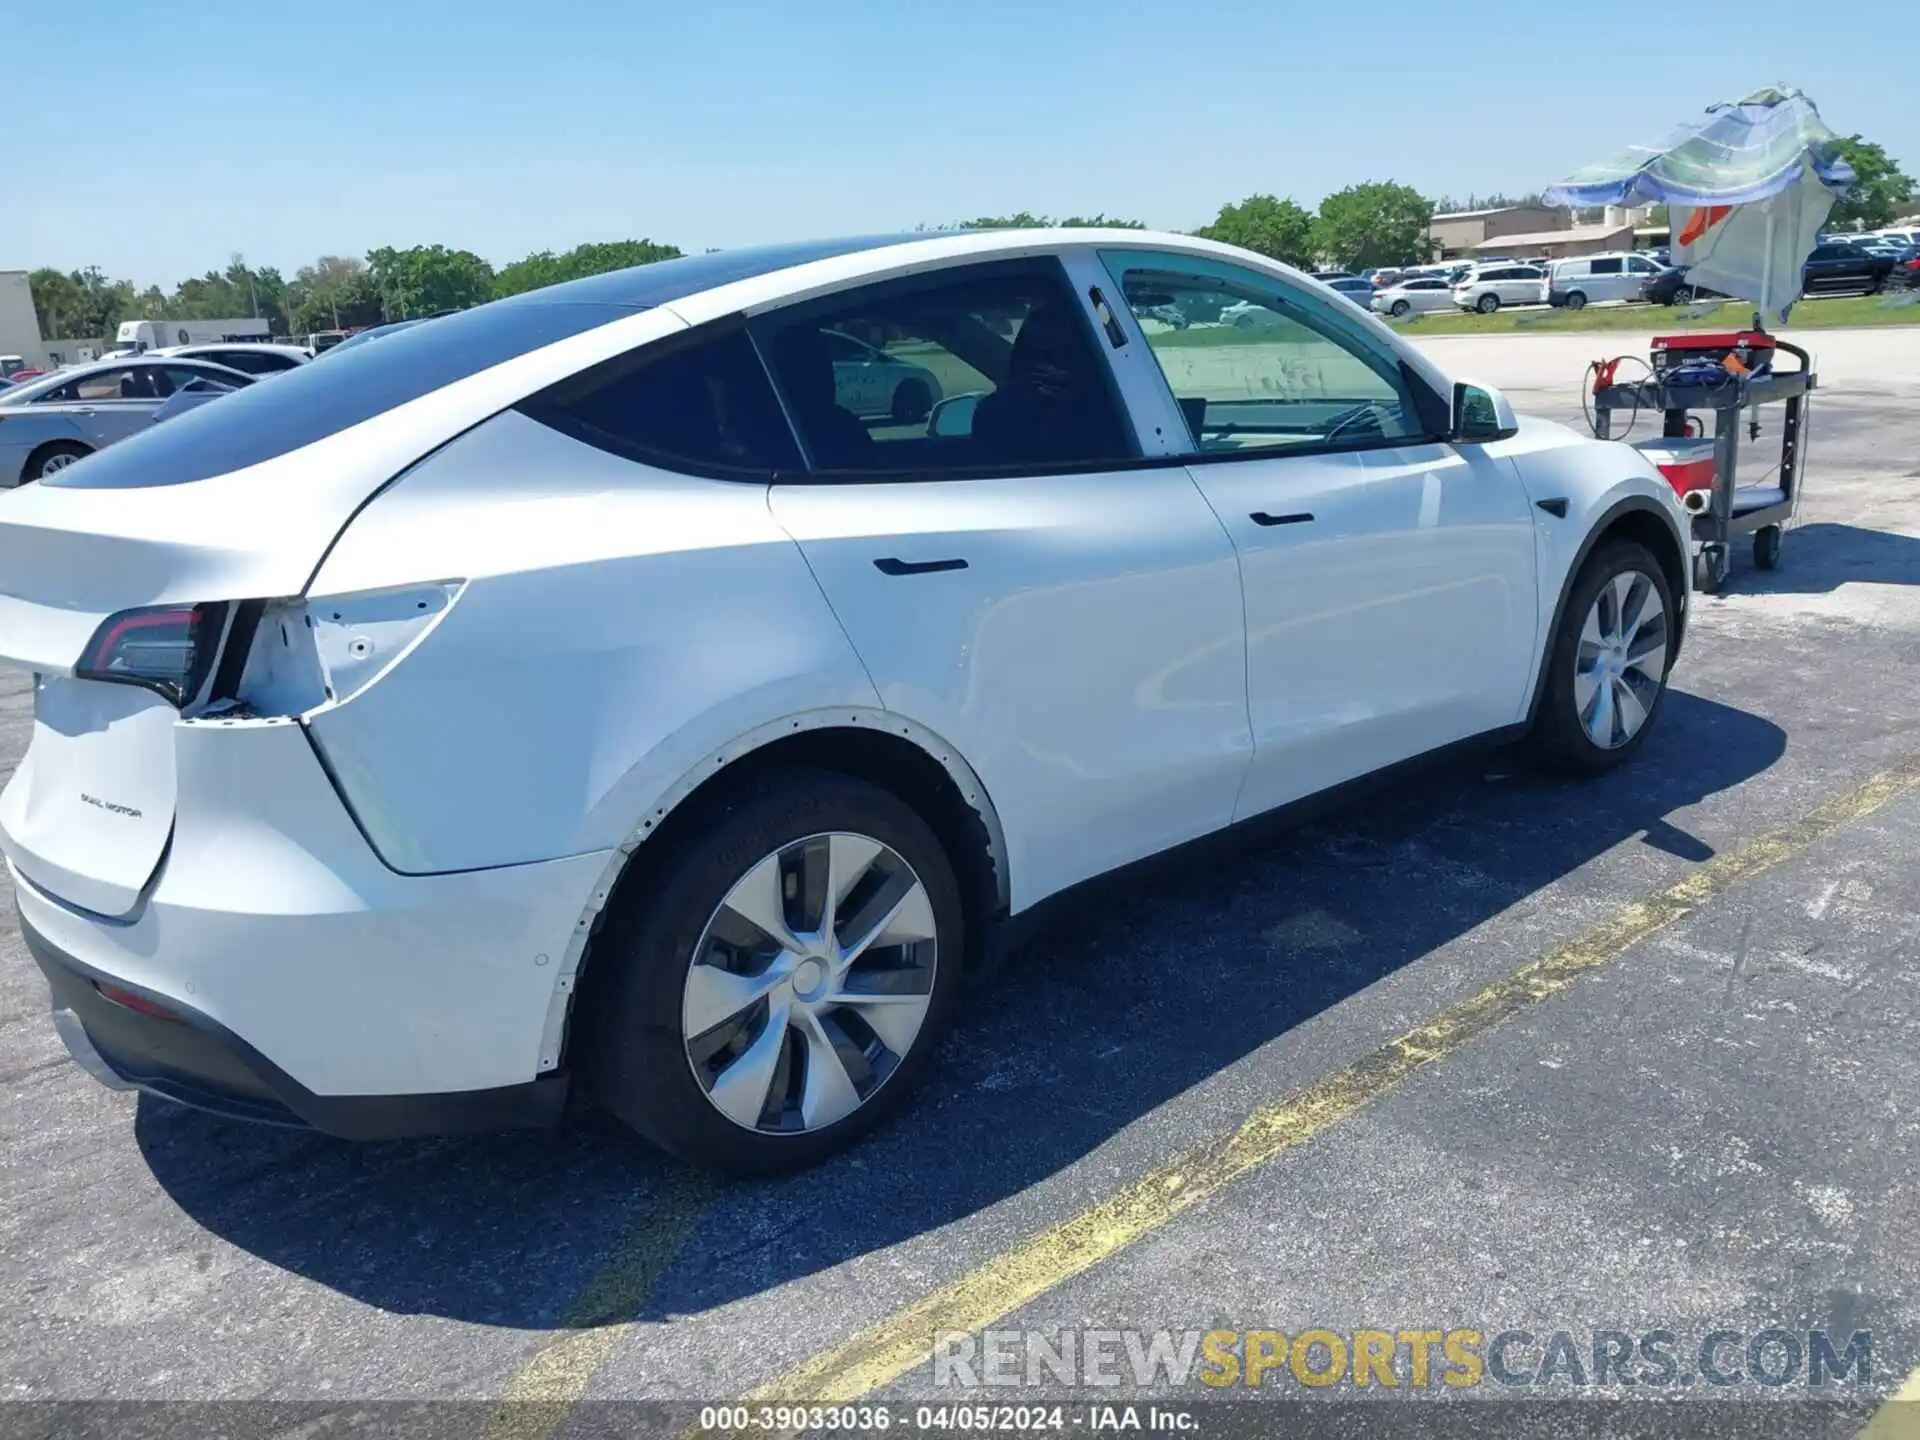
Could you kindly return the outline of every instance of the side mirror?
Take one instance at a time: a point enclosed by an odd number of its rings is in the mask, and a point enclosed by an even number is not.
[[[1453,387],[1449,439],[1455,444],[1478,444],[1510,438],[1518,432],[1518,421],[1511,404],[1503,394],[1493,387],[1457,381]]]
[[[928,419],[926,432],[929,437],[963,437],[971,435],[975,409],[986,392],[968,392],[943,399],[934,407]]]

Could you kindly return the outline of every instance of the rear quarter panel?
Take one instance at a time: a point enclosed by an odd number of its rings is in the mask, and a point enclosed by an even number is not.
[[[715,751],[768,721],[846,706],[874,712],[879,698],[794,543],[771,519],[764,485],[672,475],[608,454],[508,411],[447,445],[378,497],[350,525],[315,577],[313,598],[447,579],[466,580],[465,591],[434,630],[392,670],[347,701],[310,713],[309,731],[371,841],[394,868],[417,874],[522,863],[618,846],[633,835],[651,806]]]

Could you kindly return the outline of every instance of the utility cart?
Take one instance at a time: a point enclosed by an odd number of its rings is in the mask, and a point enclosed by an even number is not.
[[[1757,329],[1729,334],[1691,334],[1655,340],[1655,361],[1646,379],[1616,383],[1609,376],[1593,388],[1593,429],[1598,438],[1615,438],[1615,417],[1624,411],[1631,417],[1618,438],[1628,440],[1642,417],[1660,416],[1659,455],[1652,456],[1673,481],[1693,519],[1695,589],[1710,593],[1721,588],[1731,568],[1731,540],[1736,536],[1752,534],[1754,564],[1771,571],[1780,561],[1784,529],[1797,513],[1808,399],[1817,382],[1808,352]],[[1762,409],[1779,404],[1780,455],[1777,470],[1748,485],[1740,482],[1739,465],[1745,441],[1756,441],[1763,432]],[[1673,443],[1704,437],[1706,416],[1712,417],[1710,462],[1671,464]],[[1678,476],[1681,469],[1698,472],[1698,483],[1683,486]],[[1779,355],[1793,356],[1798,368],[1778,368]],[[1739,356],[1730,369],[1713,362]],[[1766,357],[1752,369],[1743,362]]]

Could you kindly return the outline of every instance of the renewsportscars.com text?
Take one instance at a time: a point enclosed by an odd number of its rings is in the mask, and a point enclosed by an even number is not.
[[[988,1387],[1201,1385],[1220,1389],[1280,1385],[1409,1388],[1482,1386],[1567,1388],[1865,1386],[1872,1378],[1871,1333],[1857,1330],[1838,1341],[1825,1330],[1715,1330],[1693,1339],[1670,1330],[1481,1330],[1457,1327],[1422,1329],[1353,1329],[1159,1331],[1099,1330],[951,1332],[937,1337],[932,1358],[934,1386],[967,1389]]]

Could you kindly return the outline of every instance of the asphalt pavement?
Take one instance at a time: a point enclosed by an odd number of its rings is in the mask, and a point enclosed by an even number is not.
[[[891,1405],[899,1429],[924,1405],[1059,1405],[1065,1429],[1096,1427],[1103,1403],[1189,1416],[1198,1433],[1261,1432],[1303,1397],[1352,1420],[1347,1433],[1408,1432],[1452,1419],[1587,1434],[1623,1398],[1683,1432],[1848,1434],[1920,1364],[1920,1195],[1912,1166],[1920,1117],[1920,499],[1920,331],[1821,332],[1805,506],[1777,572],[1758,573],[1742,551],[1726,595],[1699,598],[1667,711],[1636,764],[1594,784],[1547,782],[1501,756],[1444,769],[1304,830],[1165,863],[1088,894],[1035,938],[950,1032],[939,1073],[896,1123],[845,1158],[784,1182],[715,1184],[590,1119],[561,1132],[370,1146],[239,1124],[101,1089],[66,1061],[11,915],[0,921],[0,1400],[0,1429],[74,1433],[107,1411],[51,1412],[20,1401],[245,1401],[312,1435],[363,1428],[375,1402],[424,1402],[412,1418],[457,1433],[542,1436],[666,1421],[608,1401],[726,1402],[742,1396]],[[1522,410],[1577,422],[1585,362],[1645,346],[1617,334],[1432,340],[1442,365],[1509,389]],[[26,687],[0,679],[0,776],[18,762],[31,722]],[[1128,1358],[1158,1333],[1200,1357],[1177,1377]],[[1810,1384],[1820,1344],[1834,1352],[1824,1388]]]

